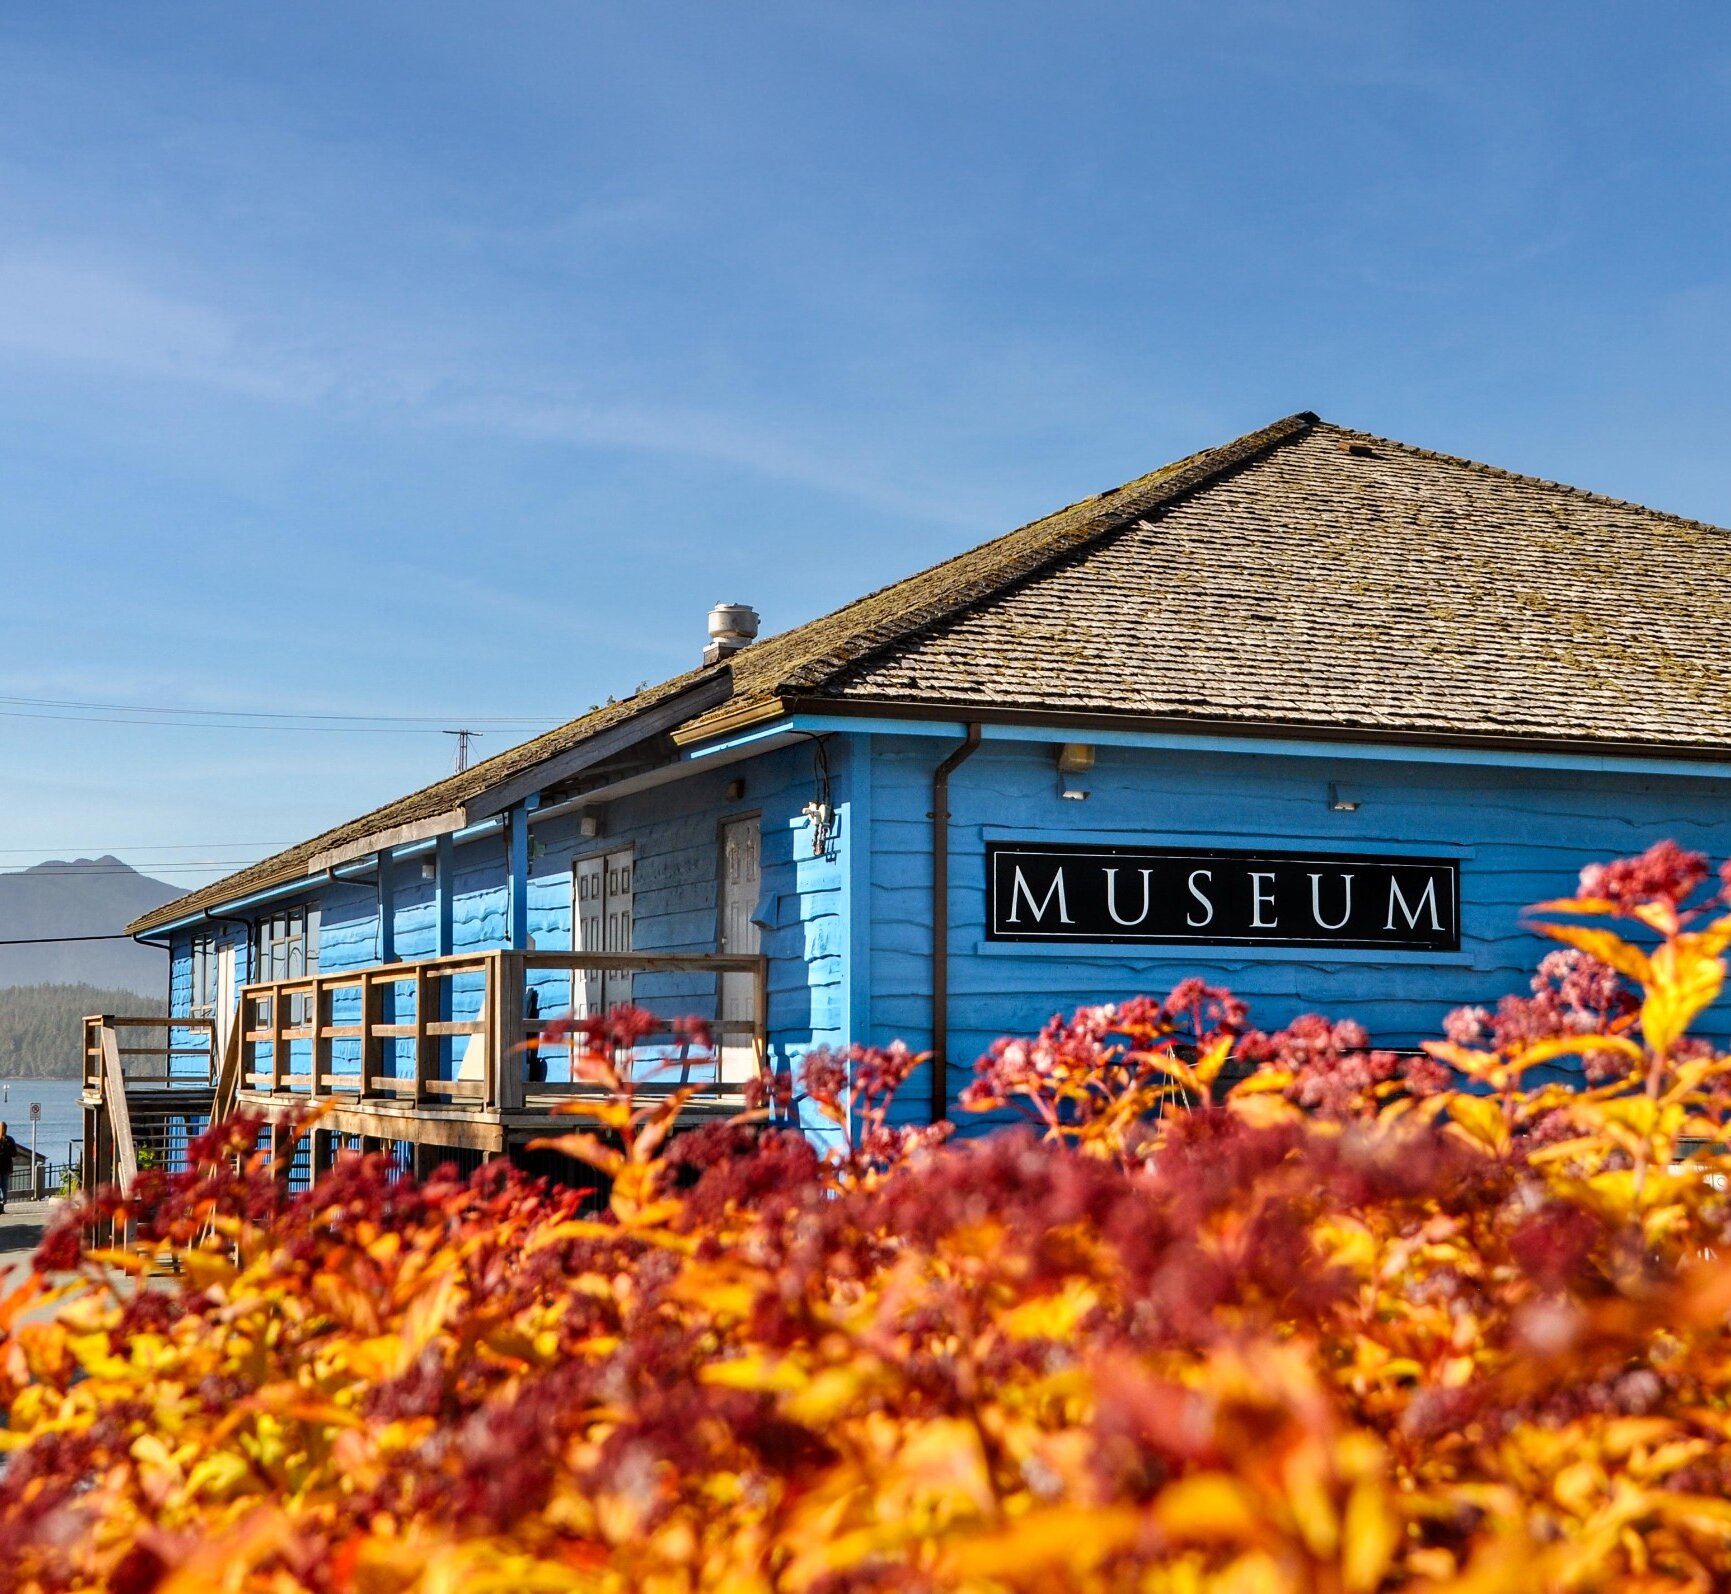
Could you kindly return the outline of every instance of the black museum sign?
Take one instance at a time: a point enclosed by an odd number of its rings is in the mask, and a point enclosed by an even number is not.
[[[1188,850],[1154,847],[987,842],[988,940],[1003,942],[1082,942],[1293,946],[1421,951],[1459,950],[1459,862],[1442,858],[1303,853],[1267,850]]]

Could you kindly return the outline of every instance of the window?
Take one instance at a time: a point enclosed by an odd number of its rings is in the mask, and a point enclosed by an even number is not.
[[[187,1017],[209,1017],[213,1011],[216,961],[214,939],[210,934],[194,936],[190,945],[190,987]]]
[[[261,983],[300,978],[317,971],[319,958],[319,911],[317,907],[298,907],[275,913],[259,920],[255,929],[253,953],[253,981]]]

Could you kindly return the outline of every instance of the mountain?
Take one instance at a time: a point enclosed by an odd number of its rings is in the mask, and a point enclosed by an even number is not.
[[[136,917],[183,892],[184,888],[140,874],[113,856],[47,862],[19,871],[0,874],[0,942],[35,941],[39,944],[0,944],[0,987],[53,983],[129,989],[160,1000],[167,994],[167,954],[162,950],[125,940],[53,941],[49,937],[118,934]]]

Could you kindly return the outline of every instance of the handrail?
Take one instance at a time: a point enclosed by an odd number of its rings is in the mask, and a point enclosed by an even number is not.
[[[289,1095],[308,1103],[336,1097],[420,1106],[431,1102],[458,1111],[511,1112],[523,1109],[529,1084],[521,1059],[530,1044],[568,1050],[569,1042],[539,1040],[549,1021],[526,1013],[529,974],[627,971],[643,973],[748,976],[752,979],[752,1018],[714,1020],[716,1035],[748,1036],[758,1070],[767,1063],[767,957],[741,953],[536,951],[487,950],[317,973],[243,986],[218,1082],[233,1078],[235,1094]],[[480,976],[479,988],[464,992],[462,1009],[469,1017],[443,1016],[438,983],[466,975]],[[389,1008],[406,984],[415,986],[409,1017]],[[335,1073],[333,1045],[348,1042],[351,1067]],[[535,1081],[534,1091],[556,1094],[567,1088],[560,1082]],[[435,1067],[449,1042],[450,1046],[451,1078]],[[413,1062],[412,1072],[386,1071],[388,1060]],[[335,1021],[338,993],[352,1011]],[[292,1047],[306,1066],[289,1069]]]
[[[84,1019],[84,1057],[83,1080],[86,1091],[101,1091],[103,1071],[102,1054],[105,1041],[111,1041],[122,1064],[122,1075],[136,1084],[152,1082],[167,1088],[210,1088],[214,1078],[214,1021],[199,1017],[87,1015]],[[120,1031],[163,1030],[162,1039],[152,1044],[122,1045]],[[203,1059],[206,1064],[202,1078],[175,1073],[175,1062],[180,1059]],[[147,1071],[125,1060],[139,1058],[158,1059],[161,1071]],[[174,1045],[176,1031],[203,1038],[190,1045]]]
[[[113,1029],[103,1026],[100,1039],[104,1087],[103,1094],[108,1113],[115,1150],[117,1182],[123,1195],[129,1193],[137,1177],[138,1167],[124,1078],[116,1035]]]
[[[233,1111],[239,1086],[241,1057],[243,1053],[243,1005],[238,1001],[228,1029],[215,1083],[212,1113],[213,1124],[228,1116]]]

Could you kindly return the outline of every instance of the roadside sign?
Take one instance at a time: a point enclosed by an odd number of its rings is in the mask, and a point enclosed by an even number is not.
[[[41,1116],[41,1104],[38,1102],[31,1102],[29,1106],[29,1116],[32,1121],[40,1120]]]

